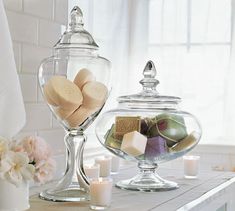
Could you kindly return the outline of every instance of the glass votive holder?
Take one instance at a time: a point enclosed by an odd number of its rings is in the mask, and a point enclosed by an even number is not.
[[[199,166],[200,156],[188,155],[187,156],[183,156],[184,170],[184,177],[188,179],[193,179],[197,178],[199,171]]]
[[[109,177],[111,173],[112,160],[111,156],[103,156],[95,158],[95,163],[100,165],[100,177]]]
[[[113,180],[110,178],[100,178],[96,179],[91,179],[90,182],[90,208],[94,210],[103,210],[108,208],[111,204],[112,194],[112,190]]]
[[[95,164],[91,165],[86,164],[85,166],[84,164],[84,170],[86,175],[89,180],[91,179],[95,179],[99,178],[100,174],[100,166],[99,164]]]
[[[112,163],[111,168],[111,174],[117,174],[119,172],[120,168],[120,158],[114,155],[112,155],[111,158],[112,158],[112,162],[110,163]]]

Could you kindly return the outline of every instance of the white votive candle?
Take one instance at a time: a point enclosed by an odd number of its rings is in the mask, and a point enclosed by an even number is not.
[[[111,171],[113,173],[118,173],[120,169],[120,158],[116,156],[113,156],[112,154],[111,159],[112,157]]]
[[[190,155],[188,156],[183,156],[184,168],[184,177],[190,179],[197,178],[197,177],[199,170],[199,164],[200,156],[196,156]]]
[[[111,178],[99,178],[97,179],[91,179],[90,184],[90,208],[96,210],[100,210],[105,209],[110,206],[111,202],[112,190],[112,185],[113,183]]]
[[[103,157],[99,157],[95,158],[95,163],[100,165],[100,177],[109,177],[111,172],[111,164],[112,160],[111,156],[101,156]]]
[[[100,165],[98,164],[94,164],[92,165],[84,165],[84,169],[85,173],[89,180],[90,179],[95,179],[99,178],[100,174]]]

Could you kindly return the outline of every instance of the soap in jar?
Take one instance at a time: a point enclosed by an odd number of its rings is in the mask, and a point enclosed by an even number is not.
[[[183,117],[182,117],[179,115],[164,113],[157,116],[156,117],[156,123],[150,128],[148,133],[149,137],[161,136],[167,140],[167,144],[169,148],[170,147],[176,144],[181,140],[185,138],[188,134],[187,135],[187,131]]]

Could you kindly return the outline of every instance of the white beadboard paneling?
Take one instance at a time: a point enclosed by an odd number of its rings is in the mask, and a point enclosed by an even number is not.
[[[3,1],[5,8],[16,11],[22,11],[22,0],[3,0]]]
[[[65,148],[64,139],[65,133],[63,129],[62,128],[60,129],[56,129],[45,131],[39,131],[38,134],[41,138],[42,136],[52,148],[53,152],[54,155],[63,154],[65,153]]]
[[[24,10],[26,13],[34,15],[40,17],[48,19],[52,19],[53,15],[53,0],[24,0]]]
[[[36,74],[38,73],[38,69],[41,62],[44,58],[48,57],[52,54],[52,50],[50,48],[46,48],[34,45],[23,44],[22,47],[22,72],[25,73],[32,73]]]
[[[20,74],[19,76],[21,85],[22,95],[23,93],[24,102],[36,102],[37,100],[37,77],[34,75]]]
[[[42,46],[53,47],[56,42],[58,41],[61,35],[61,25],[57,23],[51,21],[41,20],[40,19],[39,28],[39,44]]]
[[[68,9],[68,1],[66,0],[55,0],[55,18],[54,16],[55,21],[56,21],[62,24],[67,25]]]
[[[10,32],[13,40],[16,41],[30,43],[37,44],[38,38],[38,21],[36,18],[18,13],[7,11],[7,15],[9,24]]]
[[[27,104],[26,102],[25,106],[26,110],[26,124],[23,130],[24,132],[29,131],[31,131],[36,130],[34,131],[40,130],[47,129],[51,128],[51,113],[46,104]]]
[[[21,70],[21,44],[16,42],[13,42],[13,46],[14,56],[15,61],[18,74]]]

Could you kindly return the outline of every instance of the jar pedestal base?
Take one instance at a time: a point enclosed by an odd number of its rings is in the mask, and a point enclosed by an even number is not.
[[[140,170],[139,174],[132,178],[127,180],[123,180],[116,183],[116,187],[120,188],[121,189],[131,190],[135,191],[152,192],[166,191],[175,189],[179,187],[177,183],[163,179],[156,173],[157,165],[149,165],[144,162],[139,162],[138,166]]]
[[[179,187],[177,183],[163,179],[157,175],[155,175],[150,178],[141,178],[139,174],[131,179],[125,180],[120,181],[116,183],[116,187],[120,188],[121,189],[131,190],[135,191],[152,192],[166,191],[175,189]]]

